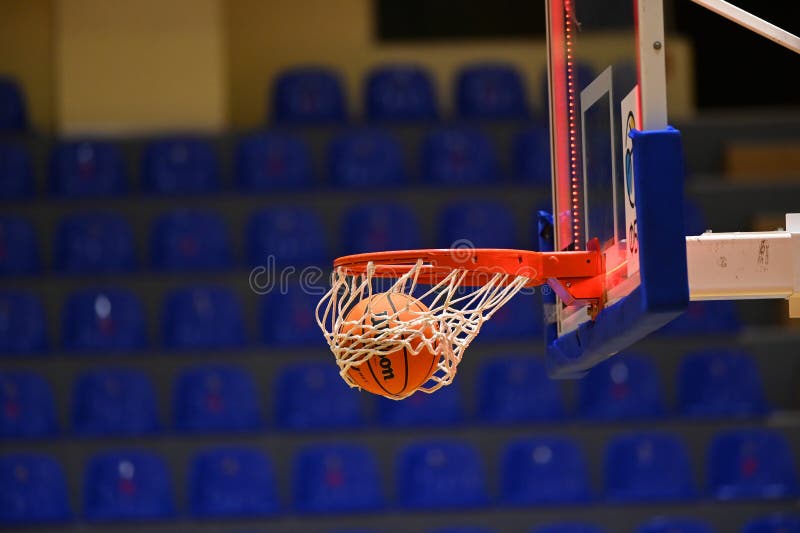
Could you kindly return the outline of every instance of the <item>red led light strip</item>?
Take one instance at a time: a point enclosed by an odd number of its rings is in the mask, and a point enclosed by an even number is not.
[[[575,92],[576,86],[575,67],[573,55],[573,37],[575,16],[571,0],[564,0],[565,47],[566,55],[567,87],[569,143],[569,167],[572,222],[572,241],[575,249],[582,249],[580,242],[580,184],[578,172],[578,153],[576,107],[576,97]]]

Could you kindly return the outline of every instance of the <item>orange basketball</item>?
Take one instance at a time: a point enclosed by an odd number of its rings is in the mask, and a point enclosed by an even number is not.
[[[349,370],[348,374],[359,387],[372,393],[390,398],[399,398],[423,385],[437,369],[438,357],[424,346],[415,354],[417,346],[412,343],[412,349],[401,348],[387,355],[376,355],[360,365]],[[417,317],[417,312],[423,312],[428,310],[426,306],[412,297],[398,293],[380,293],[364,299],[354,306],[346,316],[345,321],[363,321],[371,325],[381,324],[381,315],[388,316],[393,315],[399,311],[398,318],[402,320],[410,320]],[[342,328],[343,333],[354,329],[353,333],[360,334],[358,325],[347,325]],[[423,336],[429,337],[433,335],[433,326],[424,326]],[[417,343],[421,344],[422,340],[417,339]],[[394,325],[391,321],[388,326]]]

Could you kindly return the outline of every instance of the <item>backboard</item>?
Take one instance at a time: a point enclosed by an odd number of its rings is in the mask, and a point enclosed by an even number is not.
[[[600,249],[605,262],[605,307],[610,308],[637,292],[643,283],[640,268],[639,211],[636,182],[632,131],[661,131],[666,129],[666,88],[664,58],[663,9],[661,0],[546,0],[548,32],[548,63],[553,202],[553,248],[557,251]],[[557,298],[549,314],[554,339],[579,335],[579,329],[593,322],[588,306],[567,305]],[[608,341],[632,336],[630,328],[616,330],[604,331],[602,345],[590,346],[585,335],[574,342],[580,349],[575,358],[582,359],[582,366],[609,356],[623,343]]]

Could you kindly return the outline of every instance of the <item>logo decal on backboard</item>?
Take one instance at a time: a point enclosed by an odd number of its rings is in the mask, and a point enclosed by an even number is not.
[[[627,230],[627,272],[629,277],[639,271],[639,253],[638,228],[636,210],[636,201],[632,141],[630,134],[632,130],[636,129],[639,123],[638,110],[638,85],[621,101],[620,115],[622,128],[622,151],[624,155],[625,191],[626,200],[625,205],[625,219]]]

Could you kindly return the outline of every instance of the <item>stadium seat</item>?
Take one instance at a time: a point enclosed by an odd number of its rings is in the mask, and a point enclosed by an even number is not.
[[[533,529],[530,533],[605,533],[605,530],[590,524],[575,522],[567,522],[563,523],[556,523]]]
[[[495,63],[497,64],[478,64],[465,67],[458,73],[456,84],[456,104],[459,117],[465,119],[524,119],[529,117],[529,112],[526,97],[527,92],[519,72],[512,65]]]
[[[213,148],[207,140],[196,137],[173,137],[150,141],[145,148],[141,164],[143,184],[146,190],[153,193],[166,195],[183,194],[199,194],[213,192],[219,190],[219,164]]]
[[[540,358],[527,355],[511,355],[488,359],[481,367],[478,377],[477,398],[479,416],[482,421],[498,424],[510,424],[540,421],[557,421],[563,419],[565,414],[563,397],[559,384],[548,377],[544,363]]]
[[[422,149],[422,178],[429,183],[444,185],[461,186],[496,183],[501,177],[495,148],[487,137],[479,130],[466,127],[443,127],[432,131],[424,137]]]
[[[397,140],[389,133],[375,128],[361,128],[341,134],[333,139],[328,148],[328,171],[332,185],[343,187],[366,188],[374,187],[379,188],[405,185],[408,180],[405,167],[403,150]]]
[[[439,218],[439,247],[446,248],[518,248],[517,231],[513,213],[508,206],[498,202],[468,200],[447,204],[443,209]]]
[[[0,526],[8,527],[28,525],[40,523],[65,522],[71,518],[65,477],[62,468],[54,458],[44,455],[24,453],[0,455],[0,519]]]
[[[707,461],[709,490],[714,497],[720,500],[774,499],[794,498],[800,495],[795,461],[788,443],[780,433],[767,429],[753,429],[751,430],[724,430],[715,435],[710,444]]]
[[[419,222],[414,212],[406,206],[400,204],[375,202],[350,208],[344,215],[341,231],[344,254],[350,254],[394,250],[412,249],[421,248],[422,240]]]
[[[97,212],[69,215],[59,222],[54,242],[54,259],[56,270],[69,274],[92,274],[130,272],[136,268],[136,254],[133,233],[128,221],[120,215],[108,212]]]
[[[162,335],[164,346],[173,349],[226,349],[243,347],[245,343],[244,321],[240,301],[237,295],[228,288],[212,286],[197,286],[187,288],[175,289],[166,295],[162,308]]]
[[[23,145],[3,141],[0,145],[0,200],[6,200],[28,198],[33,196],[35,188],[32,164],[30,155]]]
[[[457,425],[465,420],[465,412],[461,387],[457,380],[449,385],[441,388],[432,394],[417,392],[401,401],[382,398],[378,398],[377,411],[378,420],[385,426],[402,427],[440,427]]]
[[[401,450],[396,463],[397,497],[400,504],[405,507],[419,509],[467,508],[485,505],[488,501],[485,475],[478,451],[469,444],[456,441],[431,441],[411,444]]]
[[[293,430],[312,430],[346,428],[356,428],[365,423],[361,405],[362,396],[355,390],[351,390],[339,375],[338,367],[330,361],[321,362],[305,363],[294,363],[280,369],[275,381],[275,412],[278,425],[283,428]]]
[[[690,336],[727,335],[737,333],[742,328],[735,301],[727,300],[716,300],[714,301],[698,301],[690,302],[686,312],[660,329],[658,334],[668,336]]]
[[[215,211],[179,210],[163,214],[157,218],[153,225],[150,238],[151,260],[153,267],[159,270],[171,272],[202,271],[218,271],[232,268],[233,260],[230,239],[226,223]]]
[[[606,449],[604,462],[606,495],[609,500],[615,502],[632,502],[677,501],[691,499],[695,494],[691,468],[685,446],[676,436],[660,432],[626,433],[611,439]]]
[[[796,533],[800,532],[800,516],[792,515],[776,514],[756,518],[746,523],[741,533]]]
[[[247,227],[247,237],[248,259],[251,266],[270,266],[270,261],[274,261],[273,265],[278,268],[291,267],[300,268],[310,266],[327,267],[330,261],[324,225],[317,212],[306,207],[278,206],[257,211],[250,217]],[[274,281],[274,274],[270,280]]]
[[[25,97],[21,87],[16,81],[9,77],[4,76],[0,76],[0,133],[17,133],[22,132],[28,129],[28,118]]]
[[[293,469],[294,505],[300,513],[348,513],[378,510],[384,506],[384,500],[376,458],[369,449],[358,445],[316,445],[302,448],[295,457]]]
[[[340,79],[336,73],[326,68],[311,67],[287,69],[277,77],[272,88],[272,115],[275,122],[281,124],[306,125],[330,124],[343,123],[347,118],[346,103]]]
[[[60,143],[51,154],[50,165],[50,184],[51,192],[58,196],[74,198],[83,197],[95,197],[118,196],[124,194],[128,191],[127,175],[121,154],[115,145],[102,141],[72,141]]]
[[[587,466],[582,452],[573,441],[565,438],[538,437],[531,439],[522,439],[511,442],[503,452],[501,471],[501,496],[503,503],[511,505],[547,505],[581,503],[589,501],[590,493]]]
[[[519,132],[513,140],[512,153],[514,173],[514,177],[517,181],[534,185],[544,188],[551,186],[551,169],[549,131],[546,124],[537,124]]]
[[[238,144],[236,155],[236,175],[239,186],[246,191],[255,192],[265,192],[282,189],[300,189],[312,187],[314,181],[311,155],[308,147],[302,139],[286,134],[264,132],[245,136]]]
[[[120,352],[140,350],[147,346],[144,312],[139,297],[126,289],[86,289],[76,291],[69,295],[62,310],[61,320],[62,326],[62,346],[69,351],[102,352]]]
[[[261,330],[263,343],[282,346],[324,346],[324,340],[316,321],[316,307],[322,294],[309,292],[297,284],[292,284],[287,287],[280,288],[276,287],[262,298],[261,313]]]
[[[20,291],[2,290],[0,294],[0,355],[15,355],[39,353],[44,353],[48,345],[44,311],[40,299],[33,294]]]
[[[647,522],[639,526],[635,533],[714,533],[714,529],[704,521],[691,519],[658,517]]]
[[[376,68],[370,72],[365,82],[366,104],[366,113],[368,120],[375,122],[381,121],[394,122],[436,121],[439,117],[436,95],[431,77],[427,71],[418,66],[397,64],[384,66]]]
[[[663,417],[664,412],[660,378],[657,370],[652,361],[642,355],[628,354],[621,354],[613,357],[606,362],[592,369],[579,383],[579,401],[578,412],[583,417],[595,420],[627,420],[657,418]]]
[[[543,330],[543,323],[541,298],[539,294],[532,295],[523,290],[496,311],[492,317],[481,327],[480,338],[484,340],[516,340],[536,338],[540,338]]]
[[[678,400],[681,414],[693,417],[744,417],[765,415],[768,411],[763,391],[759,372],[753,359],[747,352],[721,349],[719,350],[705,350],[687,354],[681,362],[678,372]]]
[[[102,370],[87,370],[77,378],[73,386],[72,397],[72,424],[75,432],[82,435],[139,435],[157,432],[159,427],[155,393],[150,379],[141,371],[122,368],[111,368]]]
[[[119,451],[101,452],[91,457],[85,469],[84,482],[84,507],[85,517],[90,521],[134,521],[172,518],[175,513],[170,476],[163,459],[151,452],[132,451]]]
[[[53,396],[49,383],[38,374],[26,371],[0,371],[0,435],[0,439],[45,437],[57,433],[57,426]]]
[[[279,502],[272,465],[268,459],[261,451],[250,448],[216,448],[199,453],[193,458],[190,468],[188,491],[192,516],[204,518],[251,517],[273,515],[279,510]]]
[[[257,430],[261,425],[261,412],[256,387],[252,377],[242,369],[227,365],[203,365],[184,369],[176,380],[173,388],[175,425],[180,430],[188,432],[236,432]]]
[[[38,237],[33,225],[26,219],[11,215],[0,215],[0,277],[36,274],[40,272],[40,257]]]

